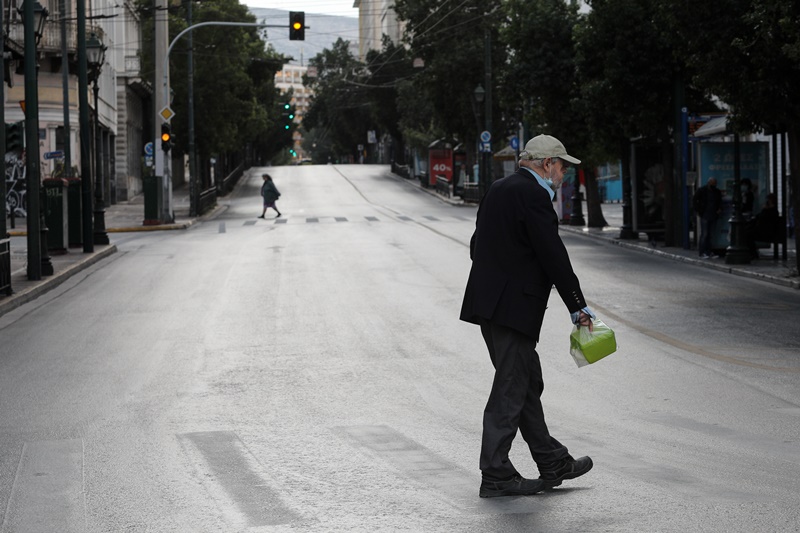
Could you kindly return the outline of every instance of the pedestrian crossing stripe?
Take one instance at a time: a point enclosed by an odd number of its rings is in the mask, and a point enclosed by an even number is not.
[[[306,224],[340,223],[357,221],[360,220],[341,216],[316,216],[314,217],[286,217],[267,219],[264,222],[270,222],[274,224],[287,224],[291,219],[292,222],[299,221]],[[389,217],[382,219],[375,216],[365,216],[362,218],[368,222],[380,222],[383,220],[397,220],[405,222],[413,222],[416,220],[421,220],[425,222],[447,222],[448,219],[458,221],[467,221],[472,222],[471,219],[461,216],[453,216],[442,218],[430,215],[422,215],[416,218],[417,219],[404,215],[397,215],[395,218]],[[252,226],[261,222],[249,220],[244,222],[244,226]]]

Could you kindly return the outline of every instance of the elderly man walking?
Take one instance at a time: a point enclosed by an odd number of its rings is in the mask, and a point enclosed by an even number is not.
[[[484,412],[480,466],[482,477],[479,495],[485,497],[535,494],[587,473],[594,465],[589,457],[573,459],[566,447],[549,434],[540,400],[544,385],[539,357],[536,348],[549,296],[553,284],[570,312],[573,324],[591,328],[594,315],[587,305],[564,245],[558,233],[558,218],[552,204],[554,192],[561,184],[568,167],[581,161],[569,155],[560,140],[548,135],[538,135],[529,141],[520,155],[520,168],[514,173],[493,183],[480,204],[474,233],[470,245],[472,264],[461,311],[461,320],[479,325],[495,371],[494,381]],[[509,450],[519,429],[541,474],[538,479],[525,479],[509,460]]]

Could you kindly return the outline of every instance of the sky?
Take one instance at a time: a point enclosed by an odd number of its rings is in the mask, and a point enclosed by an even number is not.
[[[260,8],[269,8],[280,9],[290,11],[304,11],[308,13],[319,13],[331,15],[354,17],[358,18],[358,9],[353,8],[354,0],[240,0],[241,3],[249,7]]]

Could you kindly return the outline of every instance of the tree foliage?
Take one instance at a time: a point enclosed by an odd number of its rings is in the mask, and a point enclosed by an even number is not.
[[[241,151],[247,143],[253,143],[263,157],[269,158],[292,143],[291,132],[282,129],[279,92],[274,85],[274,74],[281,69],[285,59],[266,46],[255,27],[205,26],[192,31],[193,44],[195,137],[198,152],[206,157],[212,154]],[[175,149],[180,152],[188,151],[188,70],[187,65],[188,39],[185,34],[175,45],[170,55],[170,85],[173,96],[171,108],[176,112],[172,122],[176,142]],[[204,22],[255,22],[255,18],[236,0],[211,0],[193,4],[193,24]],[[142,67],[143,77],[154,80],[154,90],[161,90],[163,74],[154,72],[153,45],[154,28],[152,3],[142,1],[139,6],[143,19],[143,34]],[[187,27],[185,3],[168,9],[170,42]]]
[[[800,85],[800,4],[794,0],[721,0],[710,5],[704,2],[693,2],[689,0],[664,0],[660,11],[679,44],[678,53],[694,68],[696,84],[728,105],[733,113],[733,129],[742,134],[762,129],[779,132],[787,132],[790,157],[794,213],[800,213],[800,100],[797,89]],[[714,24],[705,24],[712,19]]]
[[[317,143],[328,147],[335,159],[344,156],[356,156],[358,144],[367,144],[366,131],[375,128],[370,111],[371,106],[368,97],[368,88],[361,80],[364,76],[364,65],[354,57],[350,50],[350,42],[339,38],[330,49],[325,49],[310,60],[308,64],[316,69],[316,77],[304,77],[304,84],[312,89],[314,94],[310,108],[304,118],[304,126],[308,131],[319,130],[314,133]],[[318,162],[317,156],[311,155]]]
[[[475,119],[478,112],[474,100],[474,91],[478,85],[484,86],[484,66],[486,35],[492,44],[491,50],[492,64],[501,68],[506,56],[505,50],[498,43],[498,30],[501,17],[500,0],[396,0],[395,7],[398,18],[406,23],[404,39],[410,57],[422,60],[424,67],[419,70],[411,83],[404,84],[400,91],[401,103],[416,102],[410,107],[402,107],[411,114],[403,120],[404,131],[409,135],[431,133],[455,137],[471,146],[484,126]],[[498,97],[498,83],[492,82],[494,111],[493,138],[504,138],[505,129]],[[424,102],[424,114],[417,108]]]
[[[574,0],[395,0],[394,9],[405,26],[404,51],[386,48],[371,55],[367,62],[388,65],[395,56],[405,55],[400,71],[372,86],[386,86],[385,92],[360,92],[354,84],[336,87],[371,103],[370,120],[410,144],[422,146],[444,135],[470,141],[482,128],[472,94],[476,86],[484,84],[485,36],[491,41],[494,139],[501,140],[494,146],[501,149],[503,136],[521,119],[528,125],[528,136],[545,131],[558,137],[586,161],[585,169],[608,160],[623,159],[623,170],[632,138],[663,145],[671,197],[680,193],[672,168],[680,109],[685,106],[691,114],[717,111],[716,101],[732,108],[734,128],[743,134],[759,130],[788,131],[795,197],[800,200],[800,99],[796,96],[800,80],[800,4],[794,0],[722,0],[713,3],[688,0],[587,0],[590,10],[580,13]],[[361,71],[360,83],[373,84],[368,68]],[[425,63],[422,69],[404,70],[413,59]]]

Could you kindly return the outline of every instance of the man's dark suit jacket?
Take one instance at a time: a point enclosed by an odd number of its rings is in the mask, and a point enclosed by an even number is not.
[[[460,316],[461,320],[479,324],[481,319],[516,330],[538,341],[542,323],[551,289],[554,284],[570,312],[578,311],[586,306],[577,277],[574,273],[565,247],[558,233],[558,218],[548,193],[529,171],[521,168],[514,173],[493,183],[480,204],[477,216],[476,229],[471,239],[470,250],[472,265]]]

